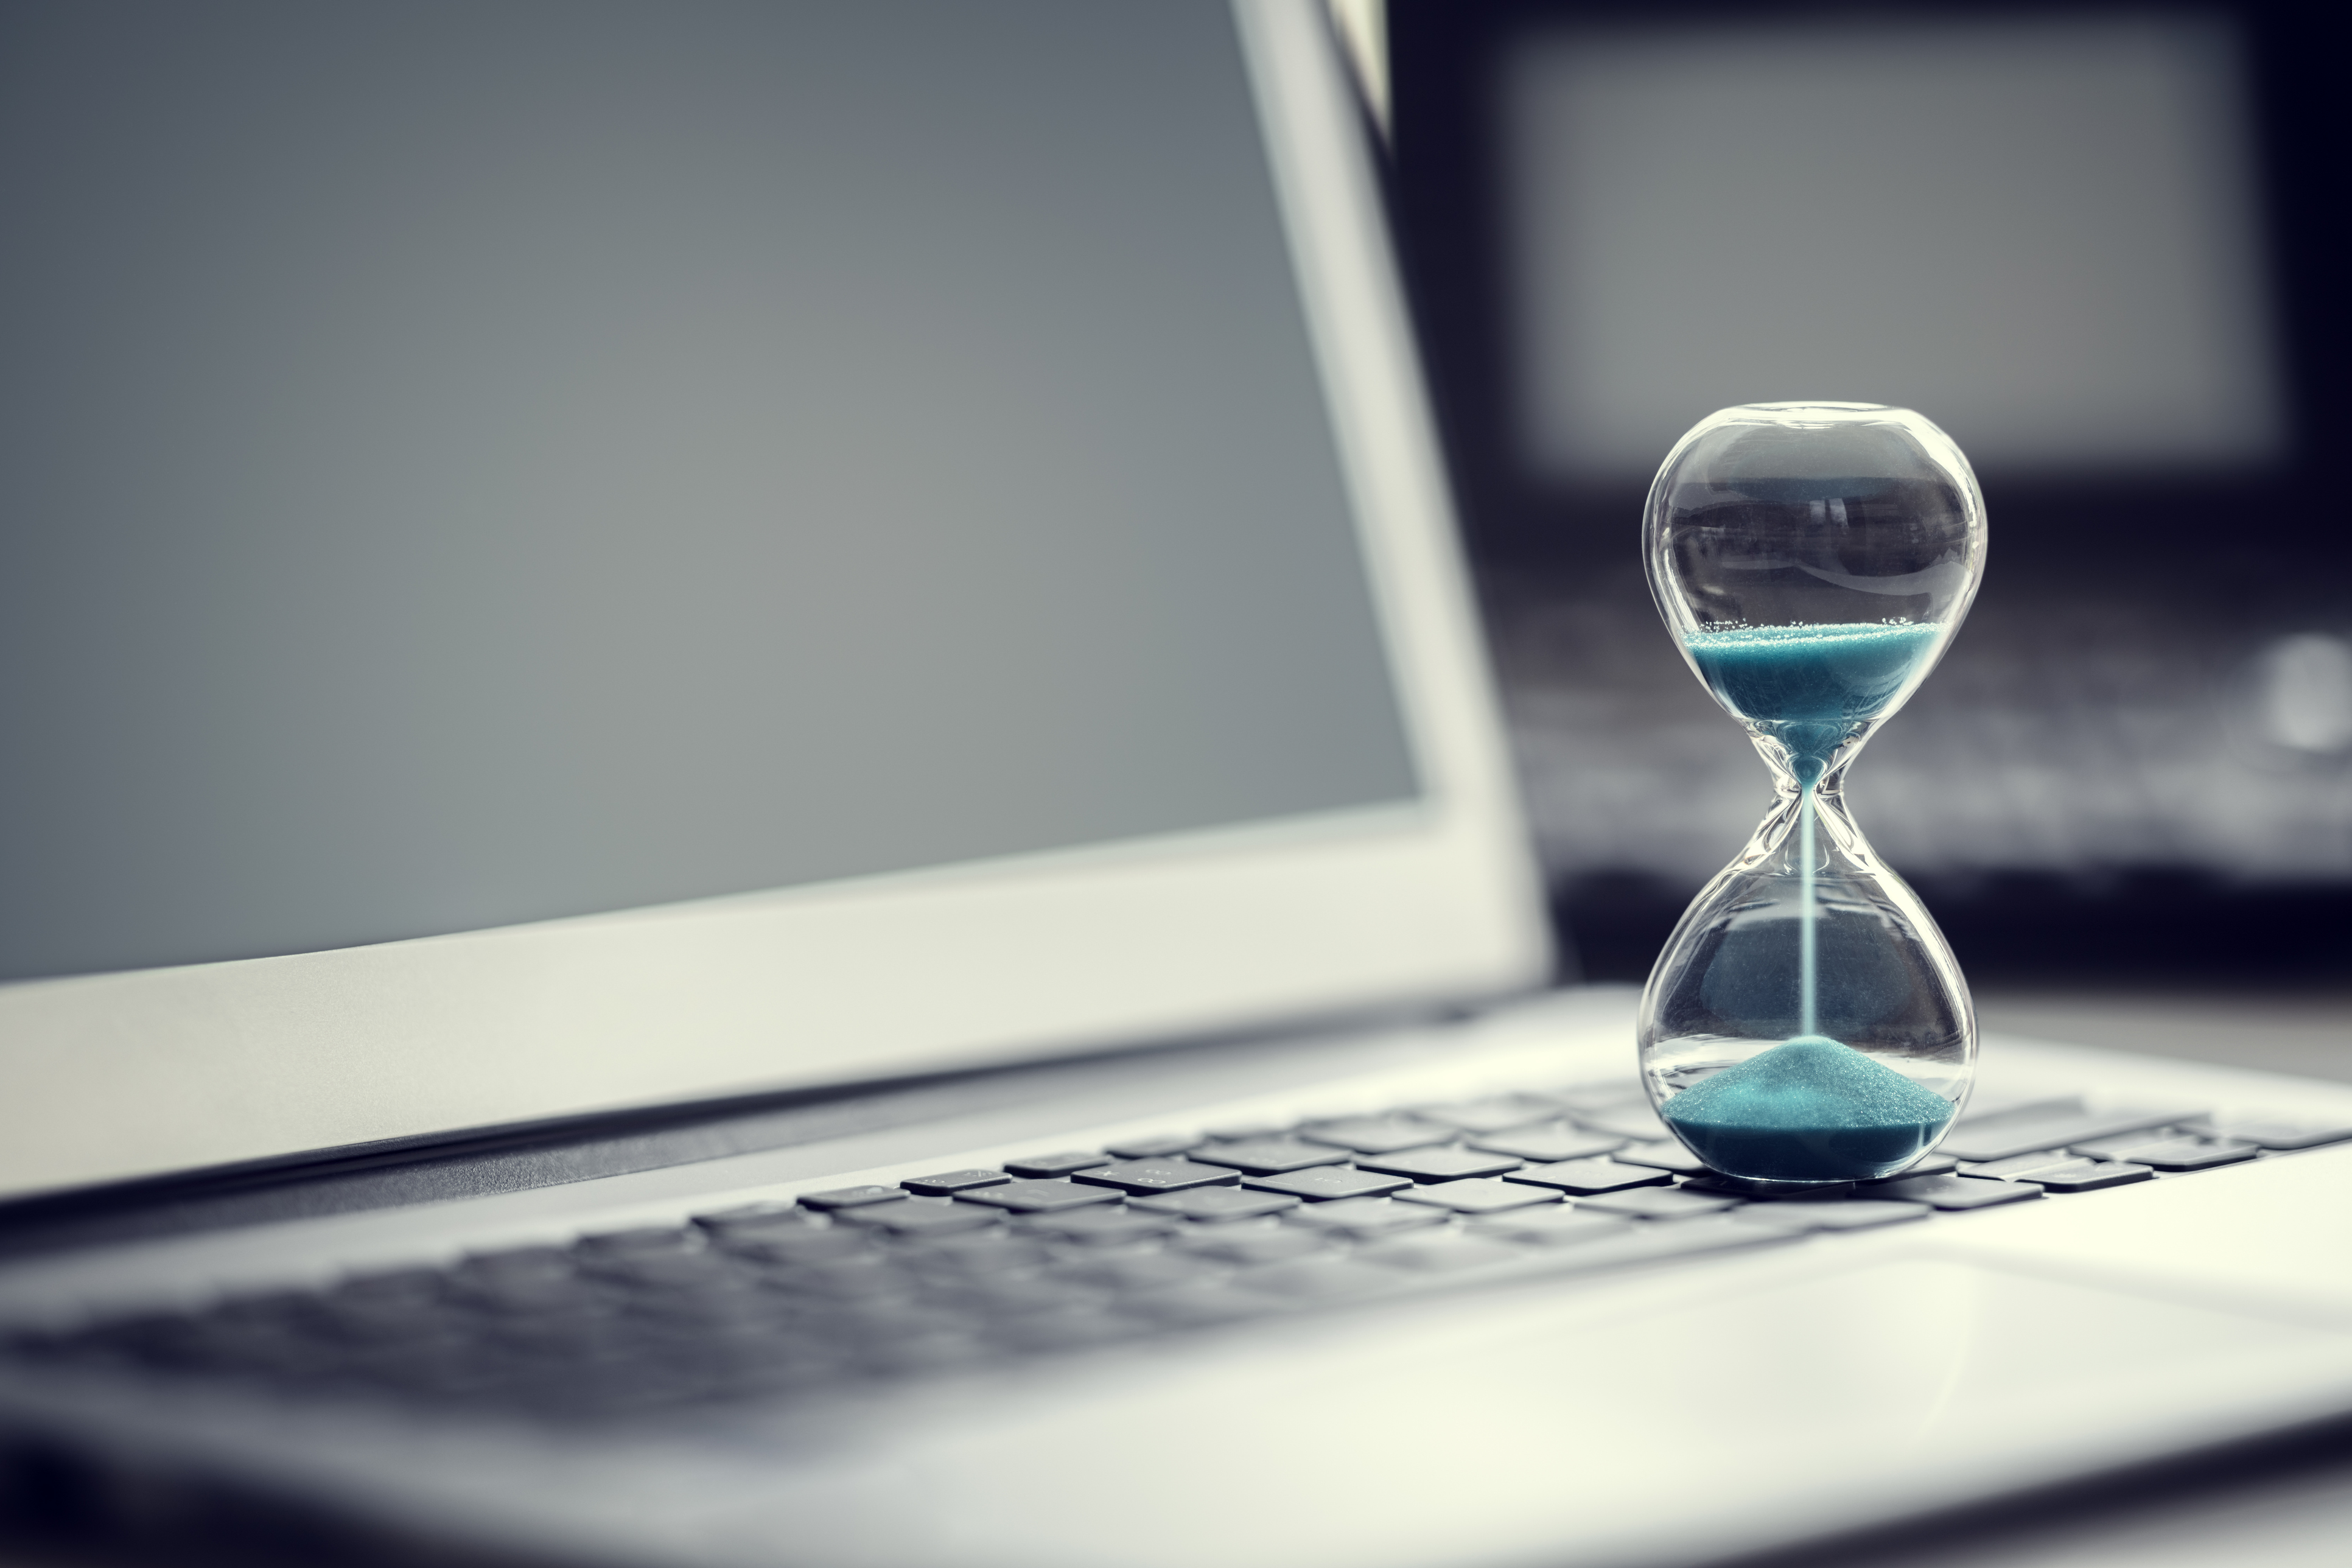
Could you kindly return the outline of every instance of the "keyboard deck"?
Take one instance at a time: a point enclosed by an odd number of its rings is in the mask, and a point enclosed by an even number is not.
[[[514,1411],[564,1422],[800,1396],[1358,1302],[1515,1279],[1580,1275],[2168,1178],[2352,1139],[2352,1126],[2222,1121],[2188,1107],[2094,1108],[2079,1098],[2040,1100],[1963,1119],[1936,1152],[1896,1178],[1790,1196],[1764,1195],[1708,1173],[1670,1136],[1636,1089],[1612,1084],[1509,1094],[1289,1125],[1213,1127],[1008,1162],[999,1168],[911,1172],[894,1184],[848,1187],[701,1215],[682,1226],[584,1234],[572,1245],[477,1253],[448,1268],[354,1274],[324,1289],[234,1296],[194,1310],[104,1318],[70,1330],[9,1335],[5,1353],[36,1363],[268,1385],[278,1391]]]

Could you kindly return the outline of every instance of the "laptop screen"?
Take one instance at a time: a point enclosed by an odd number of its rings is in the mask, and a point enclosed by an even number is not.
[[[301,952],[1411,800],[1420,789],[1366,580],[1233,20],[1223,6],[885,0],[847,6],[246,3],[15,7],[0,24],[0,341],[7,343],[0,535],[0,980]]]

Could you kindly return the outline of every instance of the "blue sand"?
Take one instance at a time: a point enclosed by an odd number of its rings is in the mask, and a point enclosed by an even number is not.
[[[1732,711],[1778,735],[1797,759],[1804,783],[1810,784],[1853,723],[1878,715],[1933,650],[1939,627],[1929,623],[1881,623],[1806,626],[1745,626],[1695,630],[1685,642],[1707,685]]]
[[[1715,1074],[1665,1103],[1659,1114],[1699,1158],[1723,1174],[1768,1181],[1842,1181],[1874,1178],[1900,1168],[1927,1148],[1951,1120],[1955,1108],[1942,1098],[1860,1052],[1822,1036],[1800,1036]]]

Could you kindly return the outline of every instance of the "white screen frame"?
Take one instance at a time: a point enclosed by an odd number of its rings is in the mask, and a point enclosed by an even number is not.
[[[1316,0],[1235,0],[1234,9],[1423,797],[1412,804],[330,952],[0,986],[0,1197],[513,1124],[993,1064],[1525,988],[1549,974],[1550,944],[1355,103]]]

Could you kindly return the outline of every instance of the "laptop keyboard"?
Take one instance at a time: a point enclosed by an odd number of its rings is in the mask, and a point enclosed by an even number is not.
[[[23,1362],[273,1385],[278,1390],[508,1409],[565,1421],[820,1394],[871,1384],[1465,1285],[1589,1274],[2160,1179],[2352,1139],[2352,1126],[2225,1121],[2187,1108],[2094,1109],[2080,1099],[2047,1100],[1964,1119],[1936,1152],[1896,1178],[1790,1197],[1763,1196],[1708,1173],[1673,1140],[1637,1091],[1612,1085],[1504,1095],[1284,1126],[1233,1126],[1038,1154],[993,1168],[938,1171],[700,1215],[688,1224],[584,1235],[572,1245],[477,1253],[450,1267],[353,1275],[327,1289],[230,1297],[202,1310],[107,1318],[70,1331],[12,1336],[7,1352]]]

